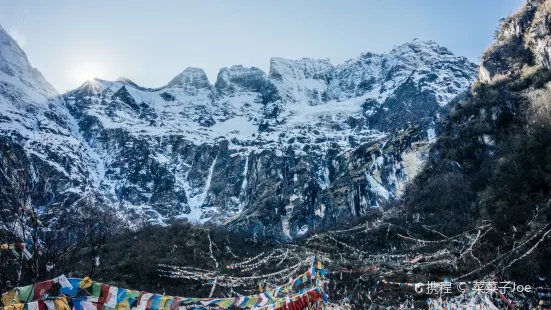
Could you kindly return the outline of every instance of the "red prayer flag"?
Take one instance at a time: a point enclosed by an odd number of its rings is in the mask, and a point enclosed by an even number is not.
[[[45,293],[51,289],[53,285],[53,281],[51,280],[47,280],[49,281],[45,281],[37,283],[34,286],[34,300],[39,300]]]

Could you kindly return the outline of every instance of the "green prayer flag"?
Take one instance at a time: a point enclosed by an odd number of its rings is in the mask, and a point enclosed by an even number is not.
[[[101,295],[101,289],[102,285],[101,283],[93,282],[92,285],[92,296],[96,297],[100,297]]]
[[[19,287],[19,292],[18,296],[22,303],[31,302],[33,301],[34,297],[34,285],[26,285],[28,286]]]

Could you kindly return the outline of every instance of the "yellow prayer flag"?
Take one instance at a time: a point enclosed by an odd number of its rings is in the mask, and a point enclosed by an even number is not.
[[[86,277],[82,279],[79,286],[81,288],[87,288],[91,286],[92,286],[92,280],[88,277]]]
[[[14,304],[20,303],[20,301],[17,293],[15,289],[13,289],[3,294],[1,300],[3,305],[8,306]]]
[[[249,297],[249,299],[246,305],[246,306],[251,307],[255,306],[258,301],[258,298],[256,297]]]
[[[67,299],[64,297],[59,297],[54,300],[55,310],[71,310],[71,309],[68,304]]]
[[[127,298],[125,299],[115,307],[118,310],[130,310],[130,308],[129,303]]]
[[[166,307],[165,306],[167,301],[170,297],[171,296],[164,295],[161,297],[160,308],[161,309],[166,309]]]
[[[20,304],[13,304],[15,305],[10,305],[3,308],[5,310],[17,310],[16,305],[22,305]]]

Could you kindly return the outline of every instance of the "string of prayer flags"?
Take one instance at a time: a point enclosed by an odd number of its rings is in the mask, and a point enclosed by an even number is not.
[[[22,256],[16,251],[19,249],[23,255],[24,259],[30,260],[33,256],[33,254],[28,250],[32,250],[32,244],[28,243],[13,243],[11,244],[0,244],[0,250],[4,250],[9,251],[16,257],[19,258]]]
[[[328,299],[325,293],[327,282],[324,278],[326,272],[322,263],[312,256],[306,260],[273,273],[243,277],[238,277],[227,275],[221,275],[217,272],[188,267],[182,267],[163,265],[159,265],[161,274],[170,277],[195,279],[206,283],[216,278],[219,285],[233,286],[238,283],[243,283],[261,280],[258,284],[259,293],[255,295],[230,298],[187,298],[159,295],[129,290],[93,281],[89,278],[68,278],[62,275],[54,279],[13,289],[2,295],[2,303],[10,310],[163,310],[173,310],[203,308],[227,309],[231,307],[241,308],[270,309],[282,309],[287,310],[302,309],[309,305],[321,307],[327,303]],[[259,264],[289,253],[285,250],[276,249],[267,255],[259,256],[241,263],[238,267],[232,266],[232,268],[250,268]],[[297,271],[308,261],[311,265],[305,272],[297,275]],[[272,287],[274,281],[280,281],[284,279],[290,279],[282,285]],[[29,303],[34,303],[42,308],[28,308]]]
[[[69,304],[70,300],[65,297],[57,297],[53,299],[44,300],[40,300],[27,303],[22,303],[14,304],[6,306],[2,309],[7,310],[70,310],[72,309]]]
[[[314,277],[310,270],[307,271],[283,285],[271,290],[254,295],[237,298],[187,298],[159,295],[129,290],[92,281],[88,278],[67,278],[63,275],[51,280],[13,289],[3,294],[2,299],[5,309],[12,310],[114,310],[171,310],[216,307],[223,309],[234,307],[262,309],[302,309],[309,305],[315,305],[321,308],[328,300],[325,292],[327,281],[316,281],[316,286],[308,288],[301,287],[299,292],[294,295],[286,295],[292,292],[291,288],[297,283],[306,283]],[[259,284],[259,290],[268,289],[266,285]],[[281,296],[281,292],[285,292],[285,296]]]
[[[424,286],[427,284],[425,283],[420,283],[402,282],[395,282],[383,280],[380,280],[376,282],[376,285],[380,284],[379,283],[395,285],[401,286],[412,287],[420,286]]]
[[[299,263],[282,270],[273,273],[255,276],[238,277],[226,275],[218,275],[213,272],[209,271],[193,271],[185,270],[184,267],[171,266],[159,264],[159,267],[164,268],[168,268],[169,270],[160,269],[157,271],[161,272],[161,275],[172,278],[180,278],[191,279],[201,281],[209,281],[218,278],[217,282],[224,281],[239,283],[243,283],[244,281],[257,280],[271,278],[287,273],[288,275],[293,274],[300,268],[303,263],[299,262]]]
[[[256,256],[245,260],[239,263],[237,263],[226,266],[227,269],[234,269],[247,270],[251,270],[265,264],[270,261],[283,257],[288,254],[288,250],[279,249],[275,249],[269,253],[263,252]],[[264,258],[259,259],[264,256]]]
[[[0,250],[10,250],[15,248],[16,247],[25,247],[26,245],[26,243],[14,243],[10,244],[6,243],[7,244],[0,244]]]
[[[346,273],[362,273],[373,270],[378,269],[379,267],[378,265],[374,265],[374,266],[367,267],[362,269],[356,270],[341,269],[337,272]],[[336,273],[335,271],[334,273]]]

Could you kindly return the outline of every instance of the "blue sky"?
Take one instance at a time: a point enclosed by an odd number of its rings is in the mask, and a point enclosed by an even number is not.
[[[32,64],[61,92],[77,87],[86,79],[94,76],[112,81],[122,75],[145,87],[158,87],[164,85],[188,66],[202,67],[213,83],[221,67],[239,64],[269,70],[269,59],[274,56],[295,59],[306,57],[315,58],[329,58],[335,65],[369,51],[380,53],[388,51],[394,46],[419,38],[425,40],[432,40],[477,63],[481,54],[491,43],[499,18],[507,16],[521,7],[523,0],[284,0],[267,1],[251,0],[154,1],[126,0],[62,1],[58,0],[38,1],[0,1],[0,23],[22,46]]]

